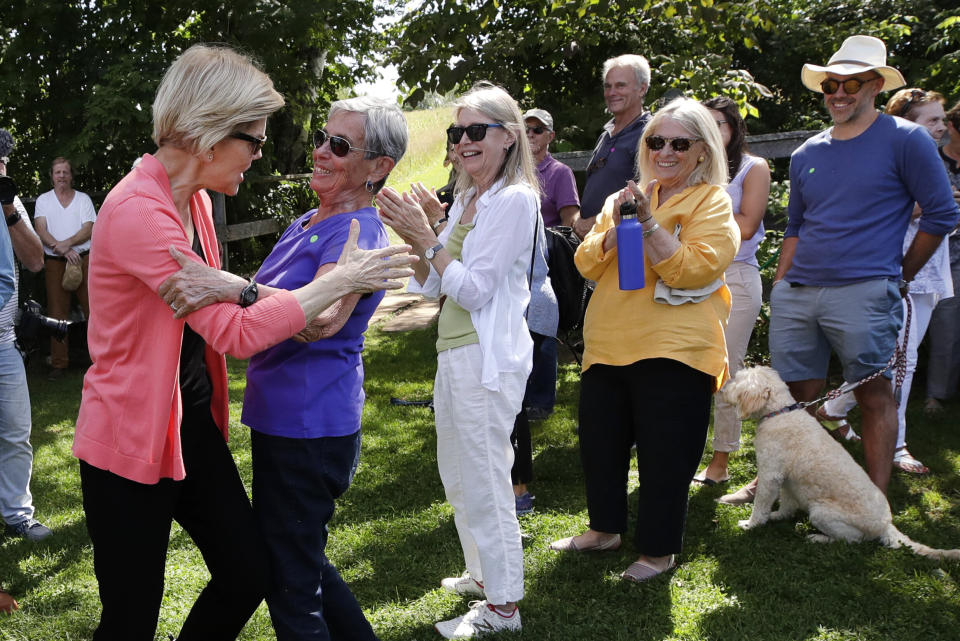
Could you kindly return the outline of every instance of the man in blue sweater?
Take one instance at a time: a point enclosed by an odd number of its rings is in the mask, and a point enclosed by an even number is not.
[[[874,105],[878,94],[906,84],[899,71],[886,65],[886,50],[883,41],[858,34],[847,39],[825,67],[805,64],[800,78],[808,89],[822,93],[834,125],[805,142],[791,157],[788,221],[771,297],[770,353],[772,363],[799,402],[817,399],[824,385],[831,349],[839,356],[845,380],[858,381],[884,368],[893,354],[902,320],[901,292],[957,222],[958,212],[934,142],[923,128],[905,120],[878,113]],[[861,409],[864,452],[869,478],[886,493],[897,434],[897,408],[887,370],[883,376],[860,385],[854,392]],[[916,202],[921,209],[919,233],[904,256],[901,243]],[[755,481],[735,493],[721,498],[724,503],[752,502]]]

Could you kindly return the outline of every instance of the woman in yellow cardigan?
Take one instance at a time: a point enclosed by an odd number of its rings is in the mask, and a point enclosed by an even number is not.
[[[639,474],[639,507],[635,541],[640,557],[621,575],[625,580],[645,581],[675,566],[674,555],[680,552],[686,515],[688,487],[702,455],[710,417],[711,397],[728,376],[724,331],[731,300],[722,275],[739,248],[739,234],[725,186],[727,174],[724,146],[710,113],[695,100],[677,99],[659,111],[648,125],[636,157],[643,191],[631,180],[626,189],[611,195],[575,256],[579,271],[598,283],[586,314],[584,329],[585,348],[581,386],[579,437],[590,522],[587,532],[553,542],[550,548],[560,551],[617,550],[627,526],[627,482],[631,444],[636,443]],[[635,199],[643,231],[645,287],[630,291],[620,290],[617,249],[620,204]]]

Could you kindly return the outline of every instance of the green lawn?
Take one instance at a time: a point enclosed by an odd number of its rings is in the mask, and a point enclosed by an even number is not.
[[[723,488],[692,488],[686,542],[678,571],[641,586],[622,583],[617,576],[635,557],[630,542],[614,553],[560,556],[546,549],[550,540],[579,531],[587,522],[576,438],[577,370],[568,364],[562,368],[557,411],[548,421],[534,425],[536,512],[523,520],[527,598],[521,603],[525,638],[541,640],[628,639],[882,640],[960,638],[960,565],[929,562],[904,550],[886,550],[875,543],[815,545],[804,541],[810,524],[779,523],[744,533],[735,524],[750,511],[714,503]],[[439,579],[462,572],[462,561],[452,519],[436,470],[432,415],[428,409],[391,406],[389,397],[429,397],[434,369],[432,330],[396,335],[372,330],[368,334],[364,453],[355,484],[341,500],[331,530],[330,555],[351,585],[382,640],[437,639],[431,623],[463,613],[467,602],[439,590]],[[55,530],[55,536],[40,545],[9,537],[0,538],[0,581],[20,601],[21,611],[0,619],[0,639],[62,641],[89,639],[100,611],[83,517],[77,463],[69,453],[81,382],[79,372],[53,384],[32,374],[36,460],[33,488],[39,517]],[[911,451],[935,471],[923,480],[896,474],[890,492],[897,526],[916,540],[939,547],[960,547],[960,431],[955,429],[960,403],[954,401],[942,419],[928,420],[919,412],[910,412]],[[175,525],[171,538],[166,591],[157,638],[175,633],[206,579],[203,562],[187,536]],[[233,426],[231,446],[244,480],[250,482],[249,431],[237,423],[244,384],[243,363],[233,361],[230,368]],[[250,640],[274,639],[266,609],[263,605],[240,638]],[[739,484],[754,475],[749,424],[743,454],[733,459],[734,481]],[[117,513],[117,527],[123,527],[123,514]]]

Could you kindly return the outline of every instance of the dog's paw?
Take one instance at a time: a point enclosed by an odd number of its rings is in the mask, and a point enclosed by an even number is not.
[[[744,530],[748,530],[753,528],[757,524],[752,522],[750,519],[738,520],[738,527]]]

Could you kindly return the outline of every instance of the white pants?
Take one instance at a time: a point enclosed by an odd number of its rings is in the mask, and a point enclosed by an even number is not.
[[[937,295],[930,293],[922,294],[909,294],[912,305],[912,315],[906,355],[906,371],[904,380],[902,384],[900,401],[898,407],[898,436],[896,448],[900,449],[906,446],[905,436],[906,426],[905,414],[913,377],[916,369],[918,357],[918,348],[928,328],[933,310],[937,301]],[[857,404],[852,390],[825,403],[825,412],[830,416],[844,416]],[[906,323],[905,322],[898,337],[898,344],[902,343]],[[906,304],[904,303],[904,318],[906,318]],[[895,374],[891,384],[895,387]]]
[[[520,600],[523,596],[523,553],[510,472],[514,460],[510,438],[516,416],[520,411],[528,372],[500,373],[499,392],[492,392],[480,385],[482,357],[480,346],[473,344],[439,352],[434,394],[438,468],[448,501],[452,506],[467,569],[475,579],[483,584],[488,602],[497,605]]]
[[[762,285],[759,269],[745,262],[737,261],[732,263],[725,272],[725,279],[731,295],[731,309],[725,332],[725,339],[731,379],[742,368],[749,341],[761,307]],[[741,431],[741,421],[736,407],[724,401],[718,393],[714,398],[713,451],[734,452],[739,448]]]

